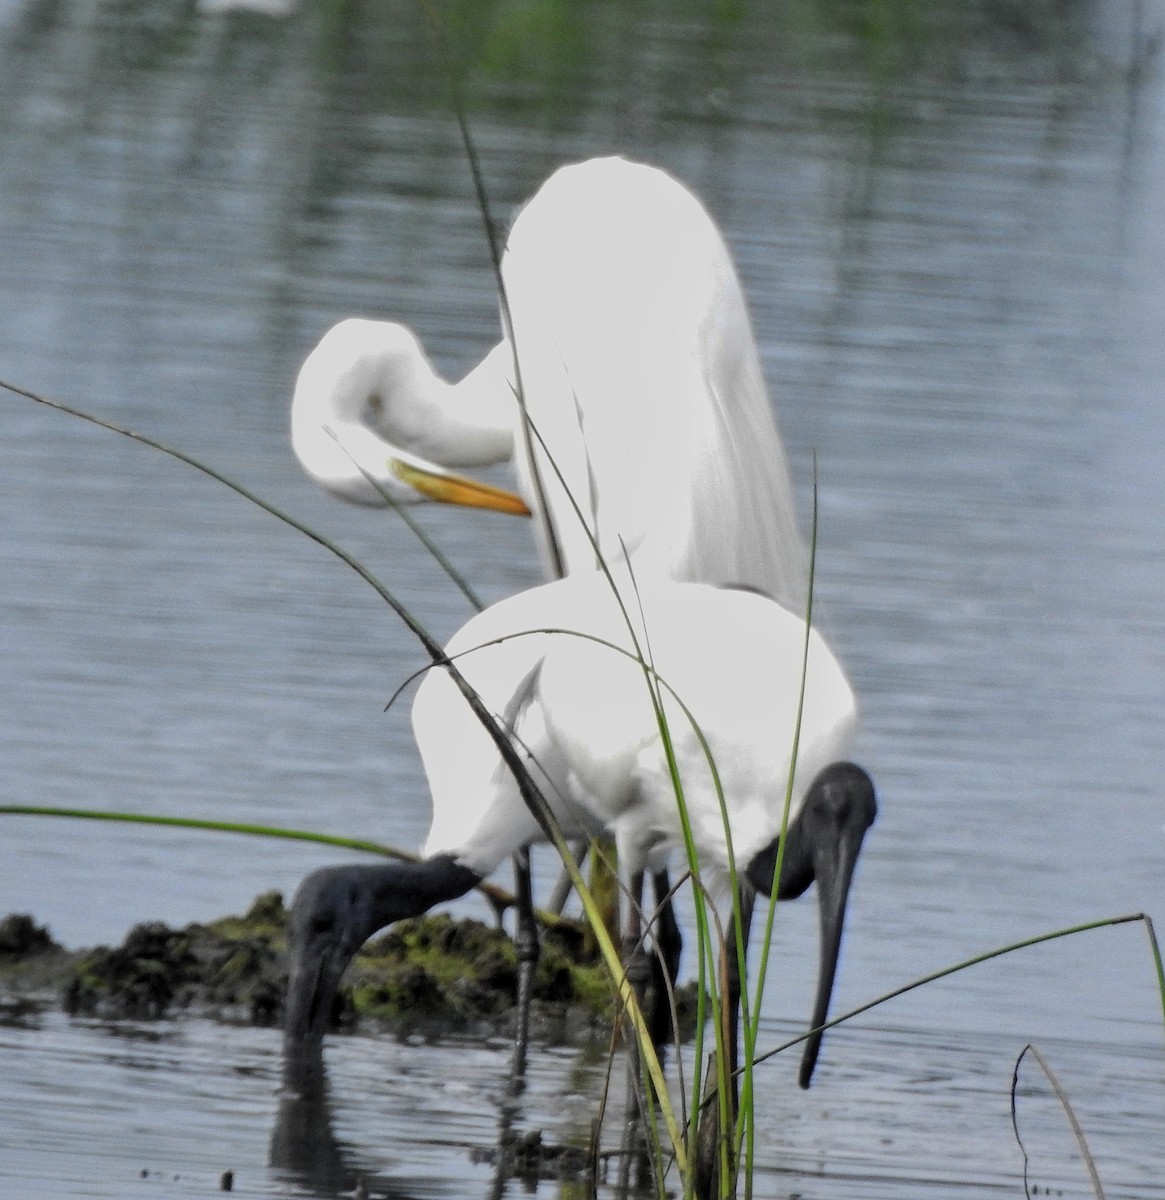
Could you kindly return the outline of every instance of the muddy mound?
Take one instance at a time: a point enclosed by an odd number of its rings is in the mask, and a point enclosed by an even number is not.
[[[12,915],[0,921],[0,1003],[7,1006],[59,1002],[69,1013],[113,1019],[146,1019],[187,1014],[265,1025],[280,1023],[287,978],[285,931],[286,912],[281,896],[274,892],[259,896],[245,915],[175,930],[157,921],[134,926],[120,946],[68,952],[28,915]],[[432,915],[400,923],[367,944],[349,969],[336,1011],[337,1024],[347,1028],[382,1025],[404,1032],[507,1026],[517,1000],[518,966],[514,944],[504,932],[475,921]],[[588,948],[580,931],[567,922],[544,932],[534,984],[535,1016],[546,1032],[567,1034],[612,1018],[613,991],[605,968]]]

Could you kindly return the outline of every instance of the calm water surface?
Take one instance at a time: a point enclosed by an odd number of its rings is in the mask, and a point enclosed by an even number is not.
[[[561,161],[619,151],[663,164],[700,192],[725,230],[742,272],[807,521],[814,454],[820,483],[819,611],[863,702],[860,757],[878,780],[882,809],[857,881],[837,1011],[981,950],[1076,922],[1143,909],[1164,920],[1165,807],[1159,783],[1165,682],[1165,120],[1160,2],[1039,5],[478,6],[455,44],[494,209],[501,220]],[[166,4],[0,3],[0,377],[63,398],[192,453],[345,544],[444,637],[470,612],[405,530],[384,514],[347,509],[301,478],[287,445],[287,407],[298,362],[330,322],[352,313],[408,319],[444,370],[461,373],[497,339],[496,303],[470,182],[424,23],[409,3],[271,17]],[[384,701],[423,657],[376,597],[325,552],[190,468],[8,394],[0,403],[0,800],[284,823],[416,846],[428,811],[403,703],[385,714]],[[492,1171],[468,1156],[497,1139],[506,1045],[337,1041],[330,1051],[331,1108],[315,1118],[314,1164],[281,1153],[276,1035],[186,1022],[112,1028],[52,1014],[10,1014],[0,1026],[0,1179],[26,1196],[205,1195],[229,1167],[245,1195],[334,1195],[368,1175],[381,1195],[491,1195]],[[1014,1058],[1034,1039],[1072,1094],[1110,1197],[1159,1197],[1165,1166],[1165,1041],[1144,930],[1129,924],[1005,958],[898,1000],[829,1037],[815,1088],[800,1094],[786,1059],[766,1067],[760,1196],[833,1199],[1023,1194],[1007,1099]],[[70,946],[120,939],[135,921],[210,919],[337,856],[263,841],[5,817],[0,831],[0,911],[31,911]],[[488,600],[538,579],[528,531],[515,522],[426,510],[422,521]],[[533,1056],[531,1087],[516,1122],[567,1142],[584,1136],[603,1079],[601,1055],[547,1046]],[[1035,1181],[1071,1197],[1090,1193],[1063,1118],[1035,1071],[1025,1070],[1021,1120]],[[788,906],[763,1041],[774,1045],[807,1014],[816,942],[812,904]]]

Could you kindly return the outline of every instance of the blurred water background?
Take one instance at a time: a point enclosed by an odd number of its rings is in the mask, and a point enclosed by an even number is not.
[[[725,231],[741,271],[807,528],[814,454],[819,478],[818,612],[861,697],[861,760],[876,777],[882,806],[857,881],[835,1011],[983,949],[1092,918],[1144,909],[1165,921],[1165,806],[1160,783],[1165,680],[1165,92],[1160,55],[1165,9],[1155,0],[814,0],[653,3],[498,0],[441,7],[496,217],[504,221],[558,163],[614,151],[663,165],[699,192]],[[0,378],[59,397],[181,448],[342,542],[444,637],[470,610],[397,520],[324,497],[301,476],[288,448],[287,409],[298,363],[330,323],[351,314],[406,319],[450,376],[471,367],[498,337],[497,303],[480,220],[431,30],[413,2],[236,6],[163,0],[5,0],[0,5]],[[429,815],[404,703],[383,704],[424,655],[371,591],[325,552],[206,478],[149,450],[4,393],[0,413],[0,799],[286,824],[417,846]],[[1012,1062],[1035,1039],[1069,1087],[1110,1197],[1159,1197],[1165,1165],[1165,1037],[1144,930],[1131,925],[1040,947],[914,993],[828,1037],[814,1090],[799,1093],[788,1056],[766,1068],[761,1196],[830,1200],[1019,1194],[1022,1164],[1007,1112]],[[334,1125],[344,1169],[316,1173],[268,1154],[279,1089],[276,1034],[171,1022],[115,1028],[41,1012],[0,1022],[0,1177],[25,1196],[201,1195],[230,1166],[245,1195],[333,1195],[367,1172],[385,1195],[465,1196],[494,1187],[466,1151],[496,1137],[505,1044],[338,1043],[330,1055]],[[335,851],[207,834],[0,817],[0,912],[30,911],[71,947],[118,940],[137,921],[211,919],[338,857]],[[488,600],[540,578],[527,528],[500,518],[426,509],[420,519]],[[602,1065],[569,1046],[535,1053],[523,1120],[564,1140],[586,1134]],[[785,906],[763,1041],[773,1044],[807,1015],[817,947],[813,904]],[[1061,1113],[1034,1077],[1022,1107],[1034,1180],[1067,1196],[1091,1194]]]

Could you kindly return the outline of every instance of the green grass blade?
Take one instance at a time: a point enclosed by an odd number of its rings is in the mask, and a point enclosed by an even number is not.
[[[0,380],[0,387],[15,394],[146,446],[187,465],[222,485],[328,551],[360,576],[389,606],[421,642],[435,662],[444,658],[441,648],[399,600],[361,563],[331,540],[205,463],[152,437],[137,432],[65,403]]]
[[[154,449],[189,466],[226,487],[328,551],[350,568],[377,593],[420,642],[432,661],[445,669],[491,737],[519,784],[520,794],[549,840],[554,840],[547,816],[549,811],[505,733],[455,666],[445,655],[441,646],[401,601],[357,559],[332,541],[210,466],[185,453],[157,440],[98,417],[85,411],[0,380],[0,387],[47,407],[74,417]]]
[[[1134,922],[1150,923],[1148,916],[1142,912],[1103,918],[1023,939],[977,955],[923,976],[879,996],[839,1016],[825,1022],[817,1029],[824,1031],[849,1021],[858,1016],[923,986],[983,963],[1033,946],[1103,928]],[[756,1057],[754,1062],[758,1064],[807,1040],[817,1030],[809,1030]],[[1160,956],[1156,964],[1160,971]]]
[[[417,861],[417,856],[387,845],[367,840],[280,827],[205,819],[79,808],[21,805],[0,805],[0,815],[29,815],[163,826],[312,842],[344,848],[404,861]]]
[[[804,621],[805,627],[797,706],[781,821],[778,849],[766,912],[764,930],[756,973],[752,1019],[743,1019],[744,1059],[741,1112],[737,1148],[738,1161],[742,1150],[746,1192],[750,1198],[755,1155],[754,1084],[752,1073],[759,1030],[761,1009],[769,962],[777,905],[777,882],[781,876],[793,795],[793,787],[799,748],[808,671],[808,662],[812,625],[819,510],[816,454],[814,453],[809,573]]]
[[[205,819],[77,808],[65,808],[48,806],[0,805],[0,815],[38,816],[164,826],[317,843],[409,862],[419,861],[418,855],[381,843],[368,840],[274,826]],[[499,912],[511,907],[517,902],[511,892],[484,880],[477,888]],[[573,926],[575,921],[536,908],[535,915],[544,926]]]
[[[1160,946],[1156,937],[1152,919],[1146,914],[1141,914],[1149,941],[1152,954],[1154,959],[1159,991],[1162,1007],[1163,1022],[1165,1022],[1165,968],[1163,964]]]

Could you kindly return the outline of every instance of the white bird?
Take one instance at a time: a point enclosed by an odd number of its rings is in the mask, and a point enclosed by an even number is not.
[[[503,339],[467,377],[452,385],[437,374],[412,331],[396,323],[346,320],[327,333],[302,367],[292,405],[292,438],[296,454],[310,477],[346,500],[362,503],[433,498],[518,510],[507,493],[482,493],[448,471],[512,460],[521,493],[537,518],[536,534],[549,575],[593,571],[597,553],[610,565],[629,557],[638,574],[755,588],[799,613],[805,606],[807,582],[784,451],[772,416],[742,290],[723,238],[698,199],[663,170],[607,157],[557,170],[517,216],[503,252]],[[674,975],[679,942],[661,948]]]
[[[821,913],[821,966],[812,1025],[824,1021],[836,967],[849,883],[864,835],[876,814],[873,786],[861,769],[847,762],[855,724],[854,696],[835,657],[815,629],[809,636],[799,740],[793,760],[806,634],[804,620],[757,593],[636,575],[634,587],[619,573],[626,615],[601,572],[580,572],[501,601],[470,620],[452,639],[445,652],[514,744],[565,836],[612,836],[622,873],[662,869],[684,842],[676,796],[649,685],[656,678],[703,881],[722,894],[729,879],[730,848],[740,878],[767,894],[772,886],[786,790],[792,768],[792,798],[779,897],[797,896],[816,879]],[[358,947],[377,929],[470,890],[520,847],[545,837],[513,774],[450,673],[435,667],[417,692],[413,726],[431,790],[434,816],[421,863],[328,868],[307,877],[294,899],[289,934],[291,972],[285,1033],[290,1048],[318,1041],[326,1027],[341,975]],[[819,1039],[807,1048],[800,1079],[808,1087]],[[714,761],[728,819],[725,823],[705,743]],[[651,659],[646,675],[635,646]]]
[[[446,498],[442,473],[512,460],[522,495],[536,515],[544,563],[551,577],[596,565],[592,536],[607,563],[629,555],[639,570],[687,580],[755,586],[798,612],[805,605],[806,577],[785,455],[775,426],[741,287],[723,239],[701,203],[661,169],[606,157],[560,168],[519,213],[507,240],[501,267],[509,309],[503,306],[503,339],[467,377],[452,385],[438,375],[411,330],[394,323],[352,319],[330,329],[303,364],[292,404],[292,445],[307,474],[349,502],[382,503],[381,487],[397,499]]]

